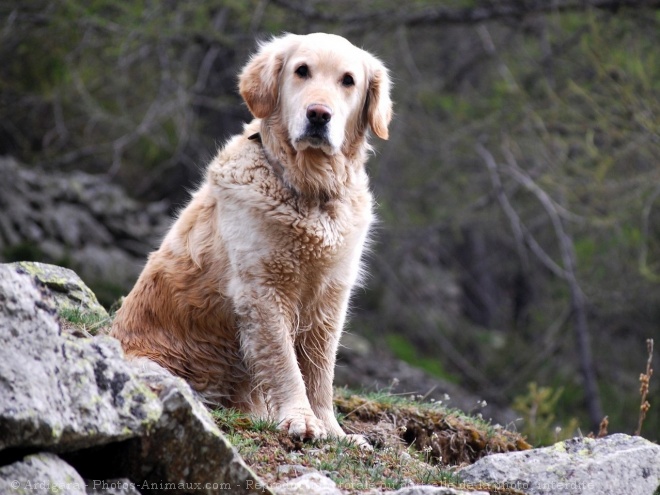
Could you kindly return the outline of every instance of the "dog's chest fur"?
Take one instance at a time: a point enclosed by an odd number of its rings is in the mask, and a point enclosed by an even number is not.
[[[278,263],[303,263],[307,270],[327,270],[337,264],[341,265],[354,262],[353,258],[361,253],[372,218],[372,198],[367,186],[366,175],[362,169],[352,174],[354,181],[347,185],[347,195],[336,198],[307,198],[298,194],[284,183],[257,143],[247,147],[243,143],[240,147],[242,154],[241,158],[231,152],[235,142],[230,142],[222,153],[216,158],[209,171],[209,179],[216,192],[221,209],[231,210],[231,217],[239,219],[234,233],[227,233],[227,241],[237,240],[240,244],[240,229],[249,225],[252,245],[256,254],[262,246],[268,252],[276,251],[280,253]],[[245,136],[239,136],[237,140],[244,140]]]

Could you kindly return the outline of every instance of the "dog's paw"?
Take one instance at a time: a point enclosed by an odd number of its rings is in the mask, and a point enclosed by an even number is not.
[[[299,409],[285,414],[279,425],[280,429],[287,432],[290,437],[305,440],[314,440],[325,439],[327,436],[327,432],[323,422],[316,417],[311,410]]]
[[[362,450],[367,451],[373,451],[373,447],[367,440],[363,435],[357,434],[349,434],[344,438],[348,441]]]

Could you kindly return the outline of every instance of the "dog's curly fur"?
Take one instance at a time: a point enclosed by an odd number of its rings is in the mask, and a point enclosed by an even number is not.
[[[116,316],[112,330],[129,356],[147,358],[185,379],[208,401],[261,416],[273,417],[292,437],[321,438],[327,435],[345,436],[333,413],[332,388],[336,352],[347,310],[350,292],[359,279],[361,257],[373,215],[365,164],[369,149],[368,130],[387,140],[391,114],[389,73],[376,58],[339,37],[320,33],[305,36],[285,35],[263,44],[239,76],[239,90],[255,118],[241,134],[230,140],[209,165],[205,180],[169,231],[158,250],[151,254],[139,279]]]

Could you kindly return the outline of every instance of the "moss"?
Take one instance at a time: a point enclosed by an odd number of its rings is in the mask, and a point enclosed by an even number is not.
[[[429,403],[423,404],[411,401],[393,404],[356,395],[344,395],[336,398],[335,403],[339,412],[347,418],[354,417],[364,421],[377,423],[388,417],[394,416],[399,427],[401,439],[407,444],[415,446],[418,450],[428,452],[431,461],[452,465],[474,462],[487,454],[529,449],[531,447],[522,436],[486,422],[480,418],[468,416],[460,411]]]

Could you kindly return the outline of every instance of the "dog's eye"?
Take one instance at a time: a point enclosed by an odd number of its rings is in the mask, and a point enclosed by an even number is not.
[[[354,85],[355,83],[353,77],[349,74],[345,74],[343,77],[342,81],[342,85],[346,87],[349,87]]]
[[[295,72],[298,76],[302,78],[306,78],[309,77],[309,70],[308,66],[303,64],[297,68]]]

